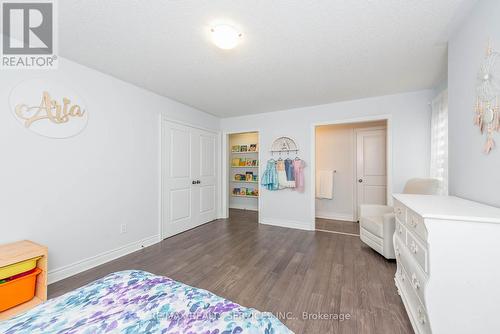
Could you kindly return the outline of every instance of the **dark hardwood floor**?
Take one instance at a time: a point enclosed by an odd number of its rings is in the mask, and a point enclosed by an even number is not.
[[[359,236],[359,223],[355,222],[342,221],[318,218],[316,218],[316,230],[320,230],[334,232],[354,234]]]
[[[166,276],[193,286],[205,289],[242,305],[287,316],[282,321],[296,333],[352,333],[356,334],[379,333],[383,334],[398,333],[413,333],[410,323],[394,284],[395,263],[387,261],[362,243],[357,237],[323,232],[310,232],[257,224],[256,212],[232,210],[230,219],[215,221],[165,240],[157,244],[61,281],[49,285],[49,297],[53,298],[112,272],[130,269],[139,269]],[[350,320],[313,320],[318,312],[334,319],[339,315],[350,316]],[[303,319],[303,312],[310,312],[309,319]]]

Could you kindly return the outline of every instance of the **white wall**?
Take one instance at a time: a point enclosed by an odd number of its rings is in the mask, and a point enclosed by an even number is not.
[[[295,139],[300,149],[299,155],[309,165],[314,138],[313,127],[314,123],[348,120],[364,117],[374,117],[378,115],[390,115],[393,140],[392,150],[393,154],[393,192],[400,192],[408,178],[429,175],[430,121],[430,109],[429,104],[432,94],[431,90],[336,103],[269,113],[222,119],[221,124],[222,129],[229,132],[245,131],[245,129],[259,129],[261,148],[261,175],[265,168],[265,163],[270,157],[269,150],[274,139],[280,136],[289,136]],[[312,172],[310,166],[305,168],[306,186],[303,193],[289,190],[275,191],[268,191],[261,188],[260,197],[261,205],[260,222],[305,229],[314,229],[313,188],[310,183]]]
[[[320,170],[335,170],[333,192],[333,199],[315,199],[316,209],[316,217],[330,219],[353,221],[355,216],[354,209],[355,204],[354,193],[354,189],[356,185],[355,176],[356,157],[355,138],[355,129],[371,127],[386,127],[385,122],[362,122],[364,123],[320,126],[316,128],[316,172]]]
[[[450,39],[449,44],[448,86],[449,104],[449,180],[450,194],[496,206],[500,206],[499,186],[500,182],[500,133],[494,134],[497,146],[489,155],[484,154],[485,135],[480,134],[478,128],[473,125],[473,109],[475,101],[475,86],[477,82],[477,74],[490,38],[493,46],[498,52],[500,48],[500,26],[499,22],[500,0],[482,0],[477,4],[472,12]]]
[[[91,259],[83,264],[99,262],[94,257],[107,252],[108,257],[121,252],[108,253],[117,249],[130,249],[130,245],[153,242],[159,238],[159,114],[164,113],[171,118],[215,129],[219,129],[219,120],[215,117],[123,82],[101,73],[60,58],[59,70],[37,71],[2,71],[0,78],[0,151],[1,155],[0,176],[0,244],[21,239],[30,239],[49,246],[49,272],[56,273],[58,278],[72,272],[71,266],[82,260]],[[17,83],[32,77],[47,78],[67,85],[83,98],[88,109],[89,119],[87,128],[78,136],[66,139],[51,139],[42,137],[23,128],[15,119],[8,104],[10,91]],[[121,224],[127,224],[127,233],[119,234]]]

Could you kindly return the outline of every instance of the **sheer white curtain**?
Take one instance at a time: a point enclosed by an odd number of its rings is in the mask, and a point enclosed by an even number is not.
[[[448,94],[447,90],[443,90],[432,102],[431,135],[431,162],[430,173],[431,177],[437,178],[441,181],[442,185],[441,193],[444,195],[448,195]]]

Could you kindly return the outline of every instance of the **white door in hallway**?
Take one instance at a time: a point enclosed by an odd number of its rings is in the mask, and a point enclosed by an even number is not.
[[[356,209],[359,214],[359,206],[363,204],[381,204],[385,205],[387,202],[387,185],[386,146],[386,129],[361,129],[356,131],[356,198],[357,204]]]
[[[217,140],[216,134],[195,128],[162,120],[162,237],[165,238],[185,231],[210,221],[216,219],[217,179],[217,166],[216,162],[217,150]]]

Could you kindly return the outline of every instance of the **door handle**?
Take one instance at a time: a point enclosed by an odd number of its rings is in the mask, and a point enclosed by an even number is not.
[[[193,185],[198,183],[195,183],[198,181],[193,180],[192,183]]]
[[[198,180],[197,179],[196,184],[201,184],[201,182],[202,181]]]
[[[361,183],[363,182],[363,179],[358,179],[358,182]]]

